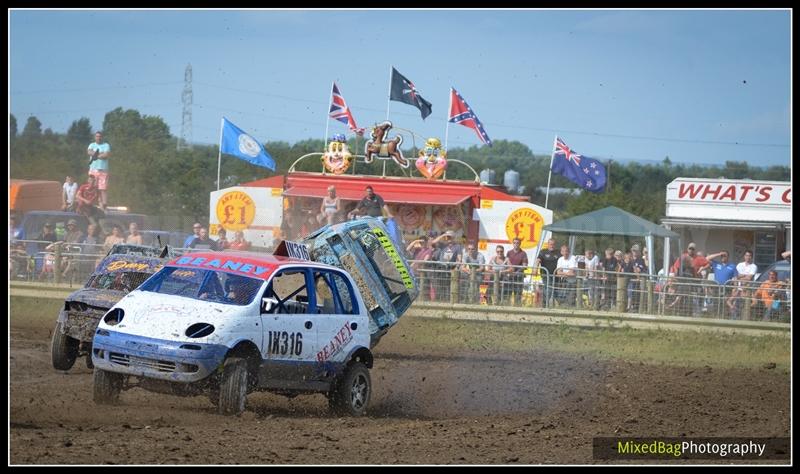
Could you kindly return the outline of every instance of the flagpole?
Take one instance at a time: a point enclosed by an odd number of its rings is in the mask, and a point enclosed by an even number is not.
[[[387,111],[386,120],[388,121],[389,120],[389,116],[391,97],[392,78],[392,74],[393,66],[390,65],[390,85],[388,97],[387,102]]]
[[[449,117],[450,111],[452,108],[452,103],[453,89],[451,86],[451,90],[449,96],[449,104],[448,108],[446,112],[446,124],[445,143],[444,147],[446,152],[447,148],[448,139],[449,131],[449,122],[450,124]]]
[[[333,82],[329,99],[328,105],[328,109],[326,113],[326,123],[325,134],[323,138],[323,151],[325,151],[326,147],[326,142],[328,139],[329,126],[330,112],[330,104],[332,103],[333,85],[335,85],[335,82]]]
[[[221,158],[221,154],[222,142],[225,118],[223,117],[221,120],[220,136],[219,145],[218,163],[217,184],[217,191],[219,191],[220,187],[220,178]]]
[[[557,140],[557,134],[554,139],[554,142],[551,154],[551,160],[549,169],[548,180],[546,195],[545,208],[548,208],[549,192],[552,173],[552,168],[556,146]]]

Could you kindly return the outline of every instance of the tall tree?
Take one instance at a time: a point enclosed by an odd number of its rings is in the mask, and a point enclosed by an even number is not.
[[[22,133],[22,137],[29,138],[39,138],[42,134],[42,125],[40,121],[34,116],[30,116],[27,121]]]
[[[9,131],[10,139],[13,140],[17,137],[18,130],[16,117],[12,114],[10,114],[9,121]]]
[[[93,141],[93,132],[88,118],[84,117],[72,122],[68,130],[67,135],[68,139],[81,144],[86,145]]]

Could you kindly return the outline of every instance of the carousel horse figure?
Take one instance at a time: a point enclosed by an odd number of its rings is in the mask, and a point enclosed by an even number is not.
[[[429,179],[437,179],[442,175],[447,167],[447,162],[446,158],[447,152],[442,149],[440,140],[437,138],[429,138],[424,149],[420,150],[419,157],[416,162],[416,167],[422,175]]]
[[[385,121],[376,125],[372,130],[371,135],[372,139],[368,141],[365,146],[365,163],[371,163],[374,156],[391,158],[399,165],[404,168],[409,167],[409,162],[404,157],[399,147],[402,142],[402,136],[398,135],[390,140],[384,141],[387,134],[388,130],[392,128],[392,123],[389,121]]]
[[[326,170],[337,175],[344,173],[349,167],[353,158],[348,148],[344,134],[335,134],[332,138],[328,146],[328,150],[321,158],[322,163]]]

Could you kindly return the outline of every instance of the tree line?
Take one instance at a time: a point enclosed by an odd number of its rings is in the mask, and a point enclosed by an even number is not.
[[[192,149],[177,150],[177,139],[161,117],[144,115],[136,110],[116,108],[105,115],[101,129],[107,142],[111,144],[109,205],[125,205],[133,212],[151,215],[191,216],[198,220],[207,220],[209,203],[208,193],[216,188],[218,145],[194,145]],[[610,184],[603,193],[583,192],[577,195],[551,194],[548,203],[558,220],[613,205],[653,222],[664,216],[666,185],[677,177],[745,179],[790,181],[790,170],[787,166],[752,167],[746,162],[727,161],[724,166],[709,166],[673,164],[668,156],[659,164],[607,162]],[[54,133],[50,128],[42,130],[42,123],[34,115],[28,118],[22,131],[18,132],[17,120],[12,113],[9,120],[10,174],[12,178],[53,180],[62,181],[67,174],[82,182],[88,169],[87,145],[94,140],[94,130],[88,118],[74,120],[65,134]],[[516,170],[520,175],[520,183],[533,203],[544,206],[545,193],[539,189],[547,185],[550,156],[535,155],[526,145],[514,140],[498,140],[490,147],[449,148],[447,158],[465,161],[478,172],[487,168],[494,169],[499,183],[507,170]],[[262,142],[276,163],[276,173],[230,156],[222,156],[221,188],[227,187],[287,172],[291,165],[302,155],[325,150],[326,144],[317,138],[290,143],[282,141]],[[466,168],[453,163],[447,170],[447,179],[474,179],[474,175]],[[355,164],[358,174],[380,174],[383,162],[376,160],[371,164],[359,163]],[[298,171],[322,171],[319,159],[309,158],[296,165]],[[392,163],[386,166],[387,174],[398,176],[420,176],[412,166],[404,171]],[[354,154],[363,154],[365,138],[352,137],[348,145]],[[554,173],[550,187],[576,187],[569,181]],[[404,149],[406,158],[415,159],[418,149]],[[418,147],[423,145],[424,140],[414,140]]]

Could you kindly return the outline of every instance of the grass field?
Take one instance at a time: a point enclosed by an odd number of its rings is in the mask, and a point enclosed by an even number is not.
[[[22,297],[14,296],[10,298],[10,324],[12,328],[30,328],[34,329],[45,328],[51,329],[55,324],[59,311],[64,305],[63,300],[59,300],[47,298]]]
[[[708,332],[655,330],[622,328],[602,328],[590,329],[564,325],[545,325],[446,320],[414,318],[401,321],[399,326],[413,342],[423,346],[457,349],[516,351],[546,350],[585,354],[601,358],[622,358],[627,360],[675,365],[754,368],[775,362],[777,370],[788,371],[790,366],[790,338],[785,334],[758,336]]]
[[[386,336],[386,340],[402,337],[406,343],[413,343],[423,349],[451,350],[504,351],[520,352],[539,350],[584,354],[600,358],[621,358],[627,360],[670,365],[757,368],[773,362],[777,369],[788,372],[790,368],[790,338],[783,334],[759,336],[704,332],[632,329],[628,328],[611,329],[607,328],[587,329],[564,325],[547,325],[445,320],[422,318],[403,318],[398,325]],[[46,333],[52,329],[62,302],[58,300],[11,296],[10,324],[12,328],[28,328]]]

